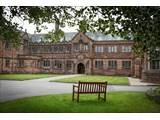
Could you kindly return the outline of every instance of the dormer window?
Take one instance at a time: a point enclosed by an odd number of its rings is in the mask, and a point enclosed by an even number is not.
[[[88,51],[89,47],[88,44],[84,44],[83,48],[85,50],[83,51]]]
[[[76,44],[74,45],[75,51],[79,51],[80,49],[80,45],[78,44]]]
[[[82,38],[81,40],[80,38],[79,43],[82,44],[83,42]]]
[[[80,35],[79,43],[82,44],[83,43],[83,39]]]

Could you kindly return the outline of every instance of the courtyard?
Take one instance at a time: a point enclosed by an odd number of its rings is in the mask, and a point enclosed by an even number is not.
[[[10,73],[4,80],[0,80],[0,105],[1,109],[0,112],[160,112],[160,108],[158,104],[148,99],[145,95],[145,92],[149,89],[157,86],[135,86],[129,85],[129,81],[127,77],[115,76],[96,76],[76,74],[70,75],[49,75],[45,74],[46,77],[44,79],[44,75],[38,75],[37,73],[38,79],[33,78],[29,78],[24,80],[28,74],[24,75],[19,74],[15,75],[13,73],[14,78],[20,78],[17,76],[21,76],[21,80],[17,79],[10,79],[12,75]],[[81,103],[72,102],[71,98],[72,88],[73,84],[75,84],[79,81],[85,81],[90,81],[108,81],[109,85],[107,87],[107,101],[105,102],[97,101],[97,95],[82,95],[80,98]],[[8,80],[7,79],[8,76],[10,76]]]
[[[134,120],[138,119],[153,120],[160,118],[160,114],[155,114],[160,112],[160,22],[160,8],[157,3],[152,1],[148,5],[147,1],[135,1],[132,5],[132,0],[128,2],[122,1],[125,5],[112,1],[79,1],[78,2],[72,0],[68,2],[62,0],[57,3],[56,1],[52,2],[42,0],[37,2],[33,1],[21,4],[17,4],[18,2],[14,1],[15,5],[5,5],[3,1],[1,9],[0,28],[0,115],[0,119],[9,120],[35,120],[50,119],[63,120],[64,117],[67,120],[93,120],[97,119],[102,120],[115,120],[120,119],[127,120],[129,119]],[[65,114],[67,113],[86,113],[84,114]],[[106,113],[104,114],[85,114],[87,113]],[[42,113],[52,113],[50,114],[40,114]],[[56,113],[65,113],[63,114],[54,114]],[[36,2],[38,6],[34,5]]]

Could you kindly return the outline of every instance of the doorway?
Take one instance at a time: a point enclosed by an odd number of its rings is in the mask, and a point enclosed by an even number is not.
[[[77,66],[77,73],[80,74],[85,74],[85,67],[83,63],[79,63]]]

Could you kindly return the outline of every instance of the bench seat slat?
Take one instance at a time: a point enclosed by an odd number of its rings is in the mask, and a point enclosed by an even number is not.
[[[96,83],[92,82],[86,82],[88,83],[84,82],[80,82],[79,85],[79,93],[83,93],[81,92],[88,93],[86,92],[91,93],[104,92],[105,92],[105,87],[108,85],[103,84],[105,83],[99,82],[94,82]]]
[[[105,98],[106,94],[107,86],[107,82],[78,82],[78,86],[75,87],[77,88],[76,90],[74,85],[73,88],[73,95],[72,99],[74,102],[74,93],[77,93],[77,101],[79,101],[79,94],[98,94],[98,101],[100,98],[100,93],[103,93],[104,95],[104,100],[106,100],[106,96]]]

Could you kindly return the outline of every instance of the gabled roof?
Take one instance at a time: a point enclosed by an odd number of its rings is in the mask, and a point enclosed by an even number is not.
[[[95,41],[103,41],[118,40],[124,40],[124,39],[118,36],[114,36],[114,37],[111,35],[110,34],[106,35],[99,32],[94,32],[96,33],[91,32],[87,32],[85,33],[86,37],[87,37],[92,40]],[[60,41],[69,41],[73,40],[78,33],[79,32],[66,32],[63,38],[62,37]],[[34,42],[39,42],[44,39],[45,39],[45,35],[47,34],[31,34],[29,35],[33,43]]]
[[[25,40],[29,40],[29,34],[26,32],[21,32],[21,37]]]
[[[88,36],[85,34],[81,32],[78,32],[72,39],[71,41],[75,40],[75,39],[78,35],[82,36],[81,35],[87,38],[88,38],[89,41],[92,41],[92,39]]]

